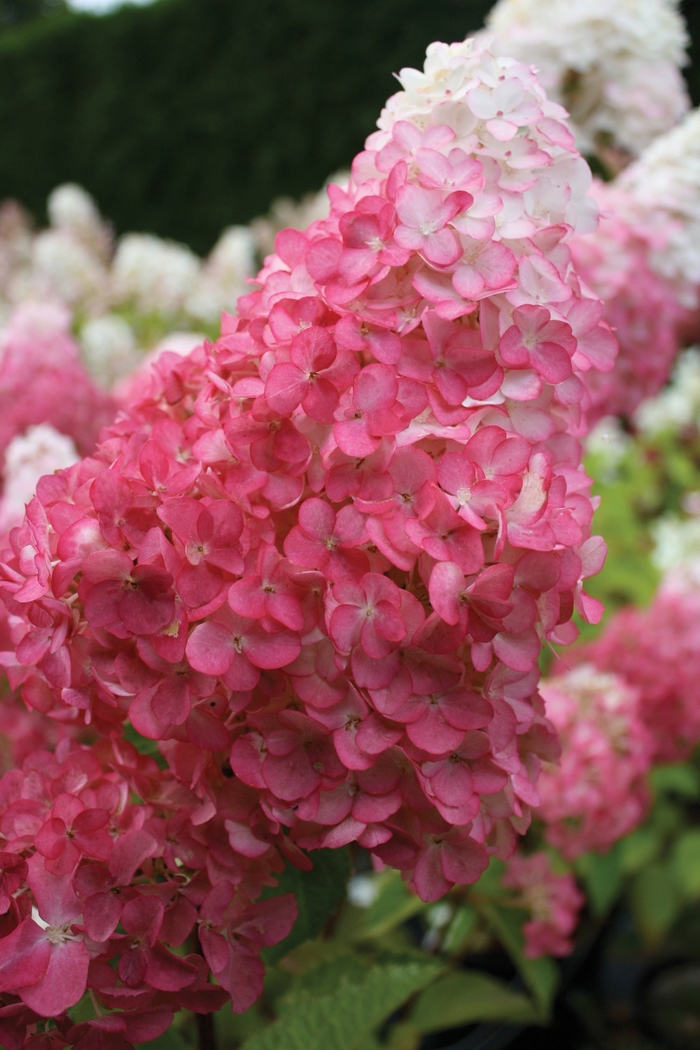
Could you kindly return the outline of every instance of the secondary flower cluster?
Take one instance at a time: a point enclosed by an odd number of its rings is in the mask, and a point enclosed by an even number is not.
[[[594,502],[580,462],[582,371],[612,365],[616,348],[598,301],[580,287],[567,245],[571,226],[592,221],[587,168],[574,149],[558,106],[548,103],[531,70],[467,44],[430,47],[425,72],[403,71],[406,91],[393,98],[355,165],[348,189],[330,186],[331,213],[304,232],[282,231],[252,293],[239,300],[239,317],[225,318],[222,337],[182,358],[165,352],[154,365],[150,390],[105,431],[97,455],[40,482],[22,525],[11,533],[1,581],[14,644],[2,660],[29,706],[71,726],[86,725],[117,742],[124,721],[158,744],[170,767],[164,780],[196,807],[183,834],[202,842],[217,909],[228,905],[232,886],[260,885],[257,862],[279,852],[303,865],[303,851],[357,842],[404,874],[423,899],[436,900],[454,884],[475,882],[492,852],[508,857],[534,806],[540,758],[553,759],[559,748],[537,692],[542,641],[573,639],[572,611],[595,620],[601,609],[581,588],[602,563],[604,544],[589,533]],[[130,933],[155,950],[158,922],[141,903]],[[202,946],[221,984],[229,948]],[[50,853],[66,840],[58,823],[45,836]]]
[[[251,903],[284,865],[272,840],[251,850],[254,834],[249,822],[256,805],[255,793],[238,783],[226,782],[205,805],[183,784],[122,740],[103,740],[89,749],[63,740],[55,754],[36,752],[0,779],[0,932],[0,989],[5,1004],[0,1008],[0,1039],[7,1050],[18,1050],[45,1017],[56,1021],[46,1047],[124,1047],[156,1038],[168,1028],[177,1007],[209,1014],[230,999],[237,1012],[248,1008],[262,990],[263,966],[258,956],[260,949],[287,936],[298,910],[292,894]],[[108,1014],[77,1024],[65,1012],[79,1001],[87,989]],[[219,984],[207,982],[211,970]],[[184,946],[187,954],[170,951]]]
[[[545,852],[537,852],[526,856],[518,851],[508,862],[502,881],[503,885],[515,892],[514,902],[530,912],[532,917],[522,926],[525,940],[524,953],[527,958],[537,958],[543,955],[566,956],[573,950],[572,936],[578,922],[578,914],[585,901],[571,874],[558,874],[553,871],[550,859]]]
[[[613,150],[636,156],[655,138],[673,127],[690,105],[680,68],[688,62],[685,52],[689,39],[676,0],[587,0],[499,0],[488,15],[487,28],[498,51],[535,66],[549,95],[567,107],[583,153],[599,153],[611,160]]]
[[[96,387],[81,362],[78,347],[69,332],[70,314],[62,305],[27,303],[15,310],[0,337],[0,456],[4,453],[10,442],[33,426],[47,423],[62,434],[72,439],[80,453],[84,455],[93,451],[100,429],[114,418],[115,406],[109,397]]]
[[[697,566],[682,565],[668,573],[648,609],[626,608],[612,617],[596,641],[570,654],[592,662],[602,671],[611,671],[621,676],[640,696],[639,714],[652,740],[652,761],[671,762],[686,759],[700,738],[700,592]]]
[[[659,271],[656,262],[683,225],[677,217],[664,212],[664,221],[645,204],[637,200],[619,181],[607,183],[594,179],[593,194],[600,208],[600,224],[595,232],[576,236],[572,242],[572,252],[577,268],[583,279],[605,303],[605,318],[617,335],[619,351],[613,370],[605,374],[593,371],[587,377],[589,396],[588,416],[591,422],[606,415],[619,415],[630,418],[643,400],[655,396],[667,382],[692,321],[692,314],[688,307],[693,291],[688,282],[672,278]]]
[[[636,162],[623,172],[619,179],[620,186],[646,211],[650,225],[670,235],[661,239],[651,258],[652,269],[676,283],[676,295],[683,296],[683,303],[697,311],[700,277],[700,109],[695,109],[676,127],[654,141]]]
[[[570,861],[590,850],[605,852],[620,838],[637,826],[644,817],[648,801],[645,780],[654,752],[653,738],[643,719],[640,692],[619,675],[603,672],[591,663],[584,663],[569,672],[543,682],[540,687],[548,718],[557,730],[562,745],[562,756],[559,766],[547,765],[543,768],[538,787],[542,802],[536,815],[544,821],[546,839]]]

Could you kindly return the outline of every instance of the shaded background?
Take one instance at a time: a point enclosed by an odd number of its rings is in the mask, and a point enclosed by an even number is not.
[[[273,199],[281,195],[296,197],[319,188],[330,174],[348,164],[374,126],[383,102],[399,87],[390,74],[404,66],[421,66],[426,45],[433,40],[455,41],[481,26],[492,0],[158,0],[149,7],[126,7],[102,17],[66,11],[61,0],[0,0],[0,198],[16,197],[42,222],[46,196],[60,182],[75,181],[87,188],[118,232],[141,230],[183,241],[202,254],[210,249],[223,228],[265,213]],[[688,0],[682,5],[694,40],[700,41],[700,2]],[[696,46],[695,63],[687,70],[695,104],[700,103],[700,55]]]

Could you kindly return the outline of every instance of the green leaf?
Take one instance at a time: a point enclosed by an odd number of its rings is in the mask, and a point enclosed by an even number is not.
[[[528,959],[523,955],[524,942],[522,927],[529,917],[527,912],[521,909],[488,904],[481,906],[481,910],[489,925],[508,952],[525,982],[533,994],[537,1008],[537,1013],[540,1021],[546,1021],[549,1017],[550,1009],[559,981],[559,972],[557,966],[550,957],[546,956],[535,959]]]
[[[447,974],[422,992],[410,1016],[410,1022],[423,1033],[427,1033],[456,1027],[480,1021],[499,1021],[537,1023],[538,1014],[531,1000],[525,994],[512,991],[504,982],[477,971],[462,971]]]
[[[686,832],[677,840],[674,847],[672,861],[675,878],[685,898],[689,900],[694,900],[700,897],[700,830],[694,829]]]
[[[156,1039],[147,1043],[139,1044],[135,1044],[136,1047],[146,1047],[150,1050],[191,1050],[188,1044],[179,1033],[173,1025],[168,1030]]]
[[[409,997],[429,984],[439,976],[442,966],[435,959],[386,955],[379,957],[373,966],[359,966],[356,958],[347,957],[345,972],[336,960],[330,980],[325,967],[318,968],[321,972],[315,974],[316,984],[312,973],[304,975],[304,985],[289,995],[284,1015],[265,1030],[252,1036],[244,1045],[245,1050],[364,1050],[372,1031],[405,1002]]]
[[[630,889],[630,901],[634,917],[639,928],[646,941],[651,945],[659,943],[667,932],[678,915],[682,904],[681,896],[670,865],[657,862],[642,870],[635,878]]]
[[[319,934],[330,916],[334,913],[345,898],[347,881],[350,871],[350,858],[348,848],[334,850],[319,850],[308,854],[314,866],[310,872],[301,871],[289,864],[279,877],[279,885],[275,888],[266,888],[262,895],[263,900],[293,891],[297,899],[299,914],[291,933],[280,943],[264,950],[262,955],[267,964],[273,964],[294,948]]]
[[[582,855],[576,862],[576,871],[584,884],[588,900],[594,913],[598,917],[604,916],[615,902],[622,890],[623,873],[620,847],[618,843],[604,856],[593,852]]]
[[[378,895],[369,907],[362,908],[349,905],[344,909],[335,935],[353,942],[374,939],[382,936],[422,909],[425,905],[417,896],[409,891],[399,873],[391,868],[373,877],[379,889]]]
[[[697,770],[687,763],[679,763],[655,767],[650,774],[650,782],[655,795],[673,793],[689,798],[700,798],[700,780]]]
[[[463,950],[466,946],[475,929],[478,917],[477,909],[465,902],[458,907],[447,929],[443,940],[442,949],[449,954],[456,954]]]
[[[161,770],[167,769],[167,762],[165,758],[161,753],[158,747],[157,741],[149,739],[143,736],[129,723],[124,723],[124,738],[135,747],[139,754],[153,758]]]
[[[619,855],[621,871],[626,875],[634,874],[642,869],[655,860],[659,853],[662,845],[661,838],[653,828],[642,827],[633,832],[620,842]]]

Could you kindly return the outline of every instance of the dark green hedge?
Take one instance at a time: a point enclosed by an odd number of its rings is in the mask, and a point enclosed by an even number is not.
[[[184,240],[200,251],[207,250],[225,225],[246,221],[266,211],[272,199],[282,194],[297,196],[318,187],[329,173],[347,164],[373,126],[382,103],[395,87],[390,71],[421,62],[426,44],[434,39],[455,40],[481,25],[491,0],[162,0],[147,8],[124,8],[110,16],[60,15],[0,35],[0,197],[15,196],[41,218],[47,193],[61,181],[74,180],[89,188],[118,230],[143,229]],[[687,14],[698,22],[698,2],[689,2]]]

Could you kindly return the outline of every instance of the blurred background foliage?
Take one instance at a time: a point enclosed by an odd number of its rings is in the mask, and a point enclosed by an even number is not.
[[[61,182],[74,181],[86,187],[120,232],[137,229],[184,241],[200,253],[209,250],[223,227],[262,215],[279,195],[297,197],[319,188],[330,174],[347,165],[373,127],[383,103],[397,86],[390,72],[421,63],[426,45],[434,39],[456,40],[482,25],[491,0],[251,0],[159,0],[145,8],[124,7],[105,17],[69,12],[61,0],[0,0],[0,198],[16,197],[42,222],[47,194]],[[683,5],[693,38],[700,41],[700,3],[688,0]],[[695,104],[700,103],[700,58],[688,70]]]

